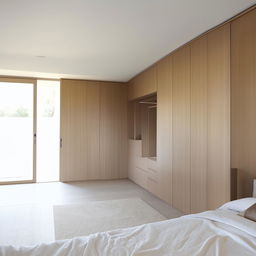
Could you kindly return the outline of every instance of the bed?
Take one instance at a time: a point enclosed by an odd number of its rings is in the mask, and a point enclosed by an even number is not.
[[[10,246],[6,246],[0,247],[0,255],[3,256],[42,256],[62,256],[66,255],[71,256],[77,256],[81,255],[85,256],[104,255],[123,256],[129,255],[152,256],[162,256],[169,255],[182,256],[195,255],[199,256],[214,255],[239,255],[243,256],[256,255],[256,222],[243,217],[243,212],[251,206],[256,204],[256,198],[252,197],[228,202],[216,210],[212,211],[207,211],[202,213],[183,216],[175,219],[152,223],[134,227],[99,233],[84,237],[79,237],[68,240],[57,241],[52,243],[39,245],[31,247],[21,247],[17,248]]]

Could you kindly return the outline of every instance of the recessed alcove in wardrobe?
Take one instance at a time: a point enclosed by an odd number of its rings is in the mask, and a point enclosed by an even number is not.
[[[141,140],[141,157],[148,157],[153,159],[151,160],[156,160],[156,156],[157,134],[157,94],[152,95],[143,97],[144,98],[137,99],[129,102],[129,125],[130,123],[129,130],[129,138],[132,140]]]
[[[153,93],[145,96],[130,100],[128,103],[129,121],[128,119],[129,127],[129,141],[128,168],[130,171],[130,178],[135,182],[146,189],[155,194],[158,195],[158,187],[159,180],[157,166],[157,94]]]

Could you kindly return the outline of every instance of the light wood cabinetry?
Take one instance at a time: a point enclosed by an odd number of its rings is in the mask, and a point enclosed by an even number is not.
[[[102,83],[100,87],[100,162],[101,178],[106,179],[123,178],[127,177],[127,131],[127,86],[114,83]]]
[[[172,90],[172,158],[172,185],[173,193],[172,198],[173,206],[184,212],[190,212],[190,47],[187,46],[176,51],[173,55],[173,66],[172,75],[173,79]]]
[[[144,105],[140,105],[140,109],[141,117],[140,115],[141,127],[141,131],[142,149],[142,156],[145,157],[149,157],[149,127],[148,123],[149,121],[148,110],[148,106],[143,104]]]
[[[232,168],[238,168],[238,197],[250,196],[252,191],[252,179],[256,177],[256,143],[255,139],[256,121],[256,105],[255,100],[256,82],[256,10],[253,10],[213,30],[177,50],[137,76],[129,82],[128,91],[124,84],[114,83],[62,80],[61,99],[61,135],[63,139],[63,147],[61,151],[61,177],[63,181],[76,180],[122,178],[127,177],[126,168],[128,164],[128,175],[130,179],[185,213],[193,213],[216,208],[230,199],[230,149],[232,153]],[[157,110],[149,110],[147,106],[140,104],[140,100],[155,97],[157,92]],[[127,115],[127,105],[130,110]],[[127,125],[127,116],[130,121]]]
[[[91,81],[75,80],[69,80],[63,79],[61,82],[61,131],[62,145],[60,157],[60,175],[61,181],[67,181],[122,178],[127,177],[127,112],[127,89],[126,85],[115,83],[108,83]]]
[[[172,204],[172,140],[172,81],[172,56],[168,56],[163,59],[157,63],[157,95],[158,99],[157,116],[157,163],[159,176],[159,180],[161,185],[159,191],[159,196],[167,202]]]
[[[221,205],[230,199],[230,24],[226,24],[208,34],[208,90],[207,95],[208,105],[207,144],[207,205],[209,209],[213,209]]]
[[[156,71],[156,65],[153,65],[153,66],[143,72],[131,80],[130,83],[128,95],[129,100],[135,99],[141,97],[151,94],[155,93],[157,90]]]
[[[60,181],[79,180],[83,180],[87,178],[87,152],[88,148],[87,139],[88,139],[87,132],[87,120],[86,116],[87,104],[86,97],[87,99],[87,82],[81,81],[66,80],[62,80],[61,85],[61,132],[62,144],[60,162]]]
[[[194,213],[204,211],[207,207],[207,136],[207,67],[207,35],[196,40],[191,43],[191,175],[190,173],[191,179],[191,212]]]
[[[157,143],[156,139],[157,127],[157,109],[156,107],[152,107],[148,109],[148,128],[149,126],[148,136],[149,140],[148,138],[149,143],[148,148],[148,153],[149,157],[156,157],[156,151]]]
[[[156,195],[158,195],[161,188],[161,182],[159,178],[159,174],[156,160],[156,153],[157,149],[156,141],[157,133],[156,129],[157,125],[157,99],[156,95],[150,95],[134,101],[129,101],[129,112],[133,112],[128,116],[130,117],[128,122],[130,127],[131,131],[129,131],[130,137],[128,148],[128,168],[129,178],[139,185],[143,187]]]
[[[159,179],[159,174],[157,166],[157,162],[154,159],[146,157],[142,157],[142,141],[140,140],[129,140],[128,149],[128,166],[129,178],[137,184],[141,186],[149,191],[154,194],[160,197],[159,191],[161,188],[161,182]]]
[[[210,209],[214,209],[230,199],[230,24],[228,23],[195,40],[166,57],[157,63],[157,93],[158,97],[157,120],[157,170],[153,179],[157,181],[157,195],[164,200],[185,213],[194,213]],[[147,189],[147,175],[139,170],[138,165],[142,160],[134,157],[129,168],[129,176]],[[129,158],[132,153],[133,145],[129,150]]]
[[[199,212],[208,209],[214,209],[230,199],[230,194],[230,78],[230,24],[226,24],[191,43],[191,212]]]
[[[232,84],[231,93],[231,163],[233,168],[238,168],[238,198],[252,196],[253,181],[256,177],[256,104],[256,20],[256,8],[254,10],[242,16],[231,23],[231,82]]]
[[[87,123],[86,121],[87,131],[87,153],[86,157],[87,163],[86,179],[101,179],[100,158],[99,159],[100,147],[100,140],[99,136],[100,128],[100,120],[99,122],[100,114],[100,86],[98,82],[87,82],[86,89],[87,92],[86,97],[86,102],[87,106],[86,111],[86,117]]]

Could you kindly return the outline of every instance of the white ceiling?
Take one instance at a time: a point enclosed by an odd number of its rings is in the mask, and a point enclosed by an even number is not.
[[[41,77],[58,78],[62,77],[118,81],[126,81],[178,47],[205,31],[215,26],[254,4],[256,0],[111,0],[0,0],[0,75],[37,76]],[[45,56],[44,58],[35,56]]]

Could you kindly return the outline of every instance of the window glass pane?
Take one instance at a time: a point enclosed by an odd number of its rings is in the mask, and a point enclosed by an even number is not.
[[[0,82],[0,182],[12,181],[31,180],[33,179],[33,100],[34,90],[33,92],[34,85],[27,83],[18,83]]]
[[[38,80],[37,85],[37,181],[40,182],[59,181],[59,150],[60,128],[60,82],[58,81]]]

